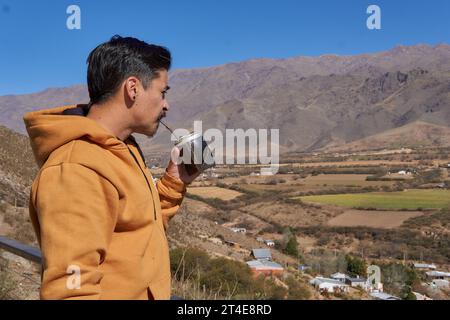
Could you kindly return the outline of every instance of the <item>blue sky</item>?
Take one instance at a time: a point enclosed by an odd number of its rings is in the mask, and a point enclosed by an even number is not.
[[[95,46],[116,34],[134,36],[148,42],[167,46],[174,56],[174,68],[191,68],[211,66],[261,57],[282,58],[302,55],[313,56],[329,53],[346,55],[387,50],[399,44],[404,45],[450,43],[450,0],[313,0],[220,0],[148,1],[56,0],[0,0],[0,95],[36,92],[49,87],[61,87],[85,82],[86,57]],[[382,30],[368,30],[366,26],[366,9],[371,3],[381,7]],[[81,8],[81,30],[67,30],[67,7],[74,4]]]

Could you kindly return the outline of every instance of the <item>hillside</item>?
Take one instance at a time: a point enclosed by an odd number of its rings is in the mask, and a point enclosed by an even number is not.
[[[450,122],[450,45],[442,44],[435,46],[422,45],[410,46],[398,46],[386,52],[349,56],[325,55],[318,57],[297,57],[286,59],[256,59],[214,67],[188,70],[173,70],[170,74],[171,91],[168,97],[171,108],[166,121],[173,127],[192,128],[193,120],[203,120],[203,128],[280,128],[281,151],[310,151],[329,146],[335,146],[359,140],[419,121],[447,127]],[[71,103],[79,103],[88,101],[87,89],[81,85],[65,88],[54,88],[28,95],[0,97],[0,123],[14,130],[24,133],[21,117],[27,111]],[[153,140],[138,137],[147,156],[155,152],[167,152],[171,144],[167,130],[160,130]]]

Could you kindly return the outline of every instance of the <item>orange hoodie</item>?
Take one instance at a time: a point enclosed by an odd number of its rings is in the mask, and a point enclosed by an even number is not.
[[[133,136],[122,142],[92,120],[80,115],[62,115],[63,110],[78,107],[73,105],[28,113],[24,117],[32,148],[40,169],[31,189],[30,202],[30,215],[43,255],[41,299],[169,299],[171,282],[168,244],[165,233],[168,222],[178,209],[186,191],[184,183],[166,173],[155,185],[151,174],[141,156]]]

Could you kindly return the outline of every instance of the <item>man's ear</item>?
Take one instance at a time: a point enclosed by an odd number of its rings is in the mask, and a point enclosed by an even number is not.
[[[130,77],[125,80],[125,84],[124,88],[125,94],[129,100],[134,101],[135,101],[138,94],[138,87],[139,79],[138,79],[135,77]]]

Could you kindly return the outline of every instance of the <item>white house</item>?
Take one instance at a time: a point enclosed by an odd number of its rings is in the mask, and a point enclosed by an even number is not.
[[[433,287],[441,289],[442,288],[449,288],[450,286],[450,284],[449,280],[438,279],[434,279],[431,284],[432,284]]]
[[[230,230],[236,233],[241,233],[245,234],[247,230],[245,229],[247,228],[239,228],[234,227],[230,228]]]
[[[352,287],[360,287],[366,290],[367,290],[367,280],[364,278],[358,276],[355,278],[350,277],[350,276],[343,273],[337,273],[331,274],[330,278],[337,280],[343,283],[347,284]]]
[[[272,240],[264,240],[264,242],[267,246],[272,247],[276,246],[275,245],[275,242]]]
[[[418,269],[427,270],[434,270],[436,269],[436,265],[432,264],[418,263],[414,263],[414,268]]]
[[[360,287],[367,291],[367,288],[368,290],[367,279],[357,276],[356,278],[348,277],[346,278],[345,283],[351,286],[352,287]]]
[[[350,287],[346,284],[334,279],[329,278],[317,277],[310,281],[310,284],[314,286],[319,292],[326,292],[330,293],[341,292],[348,292]]]
[[[393,296],[389,294],[381,292],[373,292],[369,294],[371,297],[377,300],[401,300],[401,299],[395,296]]]
[[[334,279],[335,280],[341,281],[341,282],[345,283],[346,279],[349,276],[345,275],[347,274],[341,273],[337,272],[339,273],[335,273],[330,276],[330,278]]]
[[[426,276],[433,279],[450,280],[450,274],[449,272],[435,271],[428,271],[427,273],[426,271]]]

